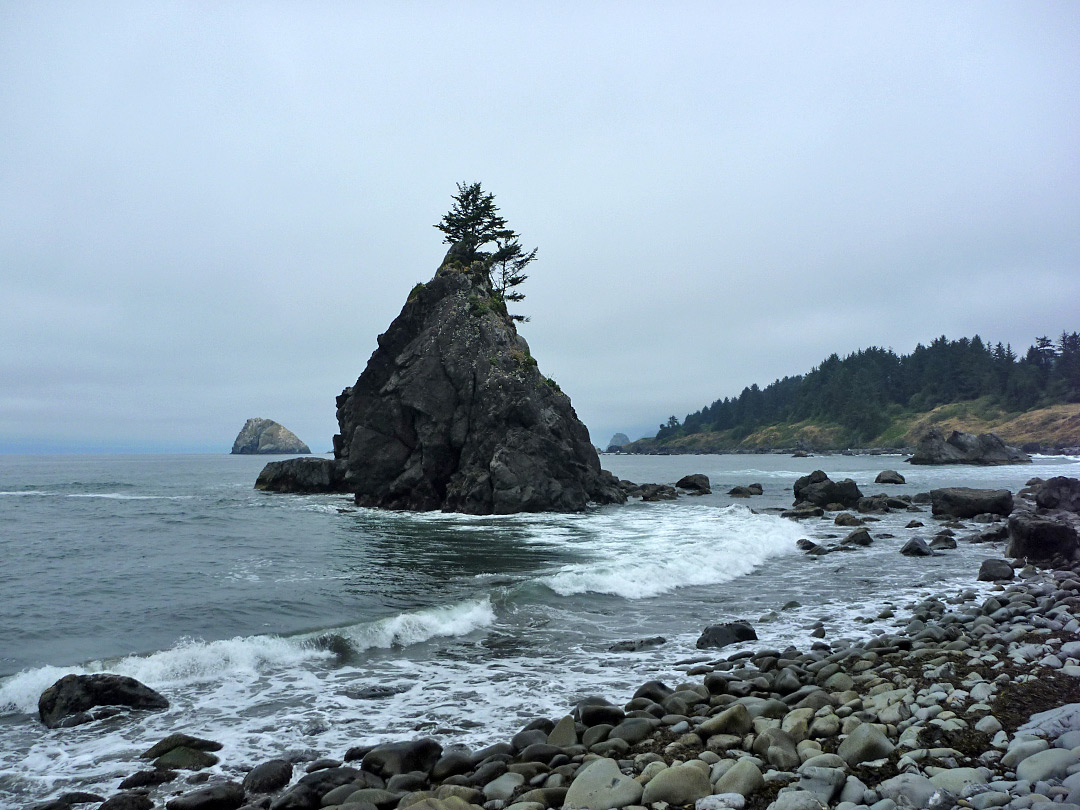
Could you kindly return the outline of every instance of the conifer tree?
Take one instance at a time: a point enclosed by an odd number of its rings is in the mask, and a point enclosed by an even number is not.
[[[452,196],[454,205],[435,227],[444,233],[444,242],[457,246],[460,256],[468,262],[480,261],[486,271],[494,293],[503,301],[522,301],[525,296],[518,288],[527,278],[524,269],[536,259],[537,249],[526,252],[520,242],[519,235],[507,226],[506,220],[500,215],[492,193],[483,191],[480,183],[457,183],[458,194]],[[528,320],[521,315],[510,315],[516,320]]]

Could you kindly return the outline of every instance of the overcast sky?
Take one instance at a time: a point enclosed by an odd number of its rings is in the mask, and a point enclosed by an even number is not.
[[[0,452],[131,450],[226,452],[247,417],[275,418],[319,451],[330,449],[336,395],[356,378],[415,282],[430,279],[446,248],[435,228],[459,181],[482,181],[527,246],[540,248],[519,309],[533,319],[521,328],[543,372],[559,381],[599,445],[619,430],[635,438],[745,386],[807,371],[829,355],[878,344],[905,353],[937,336],[981,336],[1025,349],[1037,335],[1080,329],[1080,3],[865,3],[428,3],[0,2]]]

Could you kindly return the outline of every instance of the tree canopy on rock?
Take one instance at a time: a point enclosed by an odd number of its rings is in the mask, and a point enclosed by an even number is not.
[[[522,301],[525,296],[518,288],[527,278],[525,268],[536,258],[537,248],[527,251],[522,247],[519,236],[499,213],[492,193],[483,191],[481,183],[457,183],[458,194],[451,196],[455,203],[435,227],[444,233],[444,242],[453,245],[458,259],[466,263],[481,262],[488,275],[494,293],[504,301]],[[510,316],[517,320],[526,320],[521,316]]]

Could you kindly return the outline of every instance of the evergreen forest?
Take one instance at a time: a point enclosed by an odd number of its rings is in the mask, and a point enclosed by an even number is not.
[[[744,389],[738,397],[720,399],[679,421],[674,415],[660,427],[655,440],[659,443],[695,434],[725,431],[736,441],[765,426],[809,422],[828,423],[842,427],[852,444],[865,443],[879,436],[899,413],[929,411],[941,405],[984,398],[1003,410],[1019,413],[1056,404],[1080,402],[1080,332],[1063,332],[1056,340],[1040,336],[1022,357],[1017,355],[1009,345],[985,343],[979,336],[949,340],[943,335],[926,346],[919,344],[910,355],[898,355],[890,349],[870,347],[841,358],[835,353],[806,374],[776,380],[763,389],[756,384]]]

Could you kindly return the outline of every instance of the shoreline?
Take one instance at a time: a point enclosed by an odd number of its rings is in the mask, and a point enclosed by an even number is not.
[[[888,810],[890,801],[929,801],[928,787],[952,786],[965,807],[1029,807],[1036,783],[1023,784],[1007,743],[1020,741],[1022,752],[1041,753],[1015,734],[1029,714],[1080,698],[1080,565],[1056,569],[1023,568],[1021,580],[1000,587],[999,595],[980,600],[973,587],[956,596],[941,594],[916,605],[905,629],[860,642],[818,641],[808,650],[752,650],[731,655],[704,652],[701,661],[685,662],[687,684],[645,685],[620,708],[567,707],[571,718],[537,720],[509,741],[467,754],[428,740],[324,752],[340,758],[288,763],[288,781],[272,790],[257,790],[251,776],[223,762],[227,783],[198,770],[186,779],[181,772],[148,793],[135,785],[163,774],[149,770],[102,806],[106,810],[168,806],[172,810],[255,806],[277,810],[337,806],[360,790],[379,791],[354,797],[381,810],[418,805],[417,810],[467,810],[467,804],[489,809],[542,810],[569,805],[601,810],[657,804],[685,806],[732,784],[747,794],[743,801],[706,798],[701,810],[728,808],[797,808],[807,792],[829,797],[828,808]],[[566,790],[585,777],[584,766],[601,759],[611,760],[598,767],[633,796],[581,798],[583,787],[568,800]],[[874,765],[845,759],[843,747],[860,725],[881,724],[880,735],[860,731],[884,751],[883,737],[893,748]],[[1045,800],[1071,795],[1073,789],[1047,784]],[[79,804],[58,800],[36,806],[58,809]],[[1061,773],[1080,762],[1080,754],[1057,749],[1072,758]],[[950,780],[959,772],[975,788]]]

